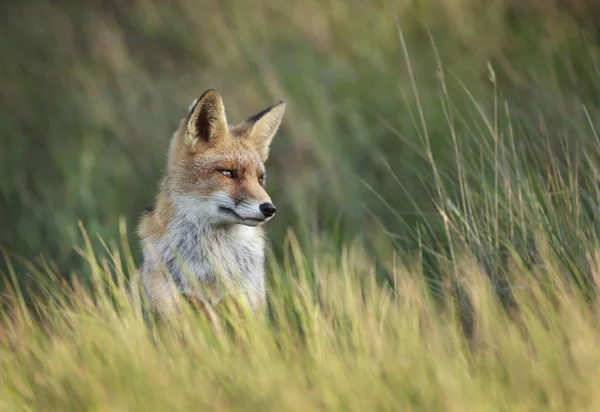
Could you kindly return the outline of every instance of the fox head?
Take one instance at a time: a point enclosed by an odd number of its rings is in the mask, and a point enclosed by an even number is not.
[[[270,144],[281,123],[285,108],[285,102],[281,101],[254,115],[233,127],[228,124],[222,99],[218,92],[212,89],[207,91],[193,103],[172,140],[169,156],[166,180],[168,190],[174,198],[172,203],[190,218],[210,224],[240,224],[248,226],[258,226],[269,220],[274,216],[276,209],[265,189],[266,173],[264,164],[268,157]]]

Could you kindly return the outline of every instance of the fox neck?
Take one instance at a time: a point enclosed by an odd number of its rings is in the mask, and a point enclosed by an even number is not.
[[[253,306],[264,299],[264,241],[262,228],[246,226],[238,224],[219,224],[203,217],[201,204],[191,205],[192,199],[177,197],[159,204],[154,216],[166,215],[164,211],[170,209],[170,219],[165,223],[162,235],[148,239],[146,251],[149,259],[147,263],[151,266],[158,264],[165,265],[170,273],[179,292],[191,296],[197,295],[196,289],[188,279],[189,275],[184,273],[184,267],[198,281],[211,285],[222,281],[235,283],[236,288],[243,293],[255,292],[249,297]],[[220,267],[217,274],[214,270],[214,264]],[[150,256],[157,256],[162,263],[156,261]]]

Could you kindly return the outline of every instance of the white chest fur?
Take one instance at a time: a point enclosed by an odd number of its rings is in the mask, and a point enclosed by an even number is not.
[[[179,292],[192,296],[207,297],[197,288],[198,284],[210,289],[217,301],[230,293],[241,293],[247,297],[252,308],[264,302],[265,298],[264,261],[264,243],[261,229],[242,225],[228,225],[216,226],[193,223],[186,219],[176,219],[171,223],[166,234],[158,240],[148,242],[145,246],[145,255],[154,255],[155,259],[146,259],[144,272],[164,270]],[[227,292],[223,292],[222,287],[227,288]]]

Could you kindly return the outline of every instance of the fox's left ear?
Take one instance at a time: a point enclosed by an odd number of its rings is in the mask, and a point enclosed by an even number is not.
[[[249,140],[259,153],[263,162],[267,160],[269,152],[269,146],[281,123],[285,111],[286,101],[281,101],[249,118],[241,124],[247,131],[244,137]]]
[[[215,89],[210,89],[205,92],[191,105],[187,120],[187,124],[185,136],[185,142],[189,149],[193,151],[197,149],[197,144],[201,142],[212,144],[222,138],[228,130],[228,127],[223,102],[219,93]]]

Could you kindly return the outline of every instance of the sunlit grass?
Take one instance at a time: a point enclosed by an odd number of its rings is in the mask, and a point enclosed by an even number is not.
[[[0,353],[2,391],[0,399],[2,410],[361,410],[594,410],[600,405],[597,384],[600,372],[598,302],[586,300],[552,263],[556,258],[548,248],[544,269],[525,272],[519,259],[510,259],[511,273],[520,283],[513,289],[514,303],[508,309],[499,302],[493,286],[472,257],[462,252],[446,274],[446,280],[460,273],[460,279],[446,282],[433,296],[416,261],[396,259],[385,264],[394,283],[383,285],[375,280],[375,262],[357,242],[337,255],[318,255],[309,263],[292,234],[287,247],[289,254],[282,267],[271,266],[269,313],[261,322],[225,313],[211,321],[190,311],[174,324],[158,323],[144,315],[142,299],[138,294],[137,280],[127,281],[122,277],[128,269],[122,249],[111,249],[110,264],[104,264],[88,250],[85,254],[91,269],[98,277],[91,291],[85,288],[51,289],[45,297],[38,297],[31,313],[7,299],[3,314]],[[594,279],[598,279],[596,259],[600,250],[593,248]],[[460,286],[463,293],[458,299],[453,286]]]

